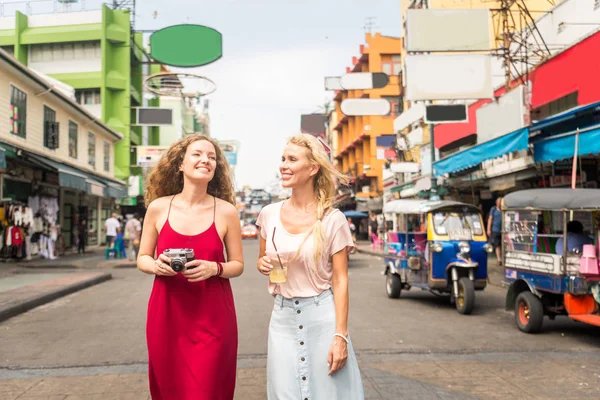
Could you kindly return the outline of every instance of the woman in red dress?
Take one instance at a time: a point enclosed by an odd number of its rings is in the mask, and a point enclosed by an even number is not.
[[[155,275],[152,292],[149,299],[146,331],[149,359],[149,381],[152,400],[230,400],[234,397],[238,339],[236,315],[229,279],[241,275],[243,271],[243,261],[240,223],[235,205],[235,193],[230,179],[228,164],[218,145],[208,137],[200,135],[190,135],[173,144],[150,174],[145,199],[147,208],[137,265],[142,272]],[[170,267],[170,259],[163,254],[164,249],[192,248],[195,254],[194,260],[185,264],[185,269],[178,273]],[[227,254],[227,261],[224,256],[224,247]]]

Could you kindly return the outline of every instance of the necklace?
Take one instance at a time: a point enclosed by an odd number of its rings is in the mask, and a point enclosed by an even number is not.
[[[296,206],[293,201],[291,197],[289,200],[289,202],[291,207],[296,211],[301,211],[305,213],[303,214],[310,215],[312,211],[313,210],[308,210],[308,207],[317,202],[316,201],[316,200],[311,202],[307,204],[307,206],[303,208],[299,207]]]

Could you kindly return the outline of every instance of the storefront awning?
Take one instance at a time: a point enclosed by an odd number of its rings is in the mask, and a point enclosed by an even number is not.
[[[514,151],[526,150],[528,147],[528,141],[529,131],[526,127],[519,130],[478,145],[464,151],[452,155],[437,162],[433,165],[435,176],[438,176],[455,172],[476,166],[487,160],[493,159]]]
[[[7,168],[6,155],[6,149],[2,147],[0,147],[0,169],[5,169]]]
[[[84,172],[49,159],[48,158],[27,152],[27,155],[29,159],[46,167],[57,171],[59,176],[59,185],[62,187],[68,188],[83,192],[87,192],[87,185],[86,180],[88,177]]]
[[[91,195],[99,197],[106,197],[106,190],[107,184],[103,183],[98,180],[88,177],[86,180],[87,192],[90,196]]]
[[[600,102],[596,102],[591,104],[575,107],[571,109],[544,119],[533,123],[529,128],[530,132],[534,132],[540,130],[546,129],[556,125],[564,123],[573,120],[582,116],[582,114],[590,114],[600,110]]]
[[[121,199],[125,197],[127,197],[127,187],[124,185],[112,182],[107,182],[107,196],[116,199]]]
[[[576,136],[578,136],[578,148],[577,152],[578,156],[582,156],[600,153],[600,126],[596,126],[582,131],[577,135],[577,131],[544,139],[538,142],[534,143],[534,159],[536,163],[547,162],[554,162],[558,160],[573,158],[575,152],[575,148]]]

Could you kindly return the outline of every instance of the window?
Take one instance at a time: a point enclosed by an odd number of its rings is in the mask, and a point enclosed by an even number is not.
[[[82,60],[101,59],[101,48],[100,41],[89,41],[87,42],[75,42],[65,43],[43,44],[38,44],[30,45],[29,50],[29,58],[31,62],[44,62],[70,60]]]
[[[78,155],[78,128],[77,124],[72,121],[69,121],[69,131],[68,129],[69,137],[69,146],[68,151],[69,153],[69,157],[77,159]]]
[[[10,45],[6,46],[0,46],[0,48],[8,53],[12,56],[14,57],[14,46]]]
[[[88,132],[88,164],[94,167],[95,167],[96,163],[95,146],[95,136],[92,132]]]
[[[104,144],[104,152],[103,156],[104,160],[104,171],[108,172],[110,169],[110,145],[109,143],[105,141]]]
[[[535,121],[539,121],[549,117],[563,112],[578,106],[578,92],[572,92],[572,93],[550,102],[539,107],[531,111],[531,119]]]
[[[11,85],[11,93],[9,113],[10,117],[10,129],[11,133],[20,137],[25,138],[26,136],[26,109],[27,97],[26,93]]]
[[[381,98],[384,99],[390,102],[391,108],[390,113],[387,114],[387,116],[398,116],[402,113],[402,109],[403,105],[402,104],[399,97],[398,97],[385,96]]]
[[[392,73],[394,75],[399,75],[402,71],[401,55],[392,55],[392,68],[393,66]]]
[[[386,60],[387,61],[382,62],[382,72],[390,76],[395,76],[399,75],[402,71],[401,55],[391,55],[390,59]]]
[[[100,88],[96,89],[88,89],[76,90],[75,93],[76,100],[79,104],[86,105],[91,105],[100,104]]]
[[[50,108],[45,105],[43,109],[44,127],[44,146],[51,149],[57,149],[59,146],[59,124],[56,120],[56,112]]]

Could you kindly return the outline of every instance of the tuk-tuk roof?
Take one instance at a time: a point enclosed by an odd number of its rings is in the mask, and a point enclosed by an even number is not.
[[[540,188],[520,191],[509,194],[504,197],[503,209],[513,209],[556,210],[596,210],[600,209],[600,189]]]
[[[421,214],[445,208],[467,208],[469,211],[480,212],[479,208],[472,204],[446,200],[441,200],[437,201],[431,200],[393,200],[385,204],[383,208],[383,213],[412,214]]]

